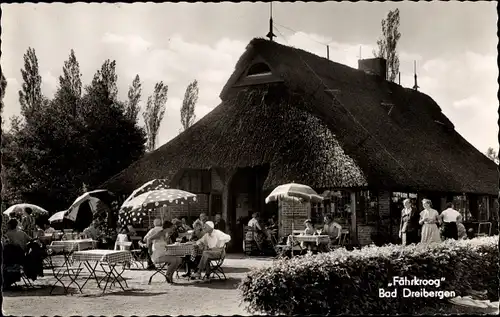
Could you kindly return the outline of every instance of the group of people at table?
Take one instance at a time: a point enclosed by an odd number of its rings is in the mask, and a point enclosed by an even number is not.
[[[342,233],[342,227],[339,223],[335,222],[332,215],[326,214],[324,217],[324,222],[321,227],[321,229],[316,229],[313,224],[312,220],[308,219],[304,222],[305,230],[299,235],[304,236],[311,236],[320,235],[330,237],[326,242],[328,243],[323,243],[325,240],[318,241],[318,243],[305,241],[300,242],[301,248],[313,251],[327,251],[333,247],[333,245],[338,244]],[[257,212],[252,214],[252,219],[249,220],[248,227],[252,228],[252,231],[248,232],[246,236],[246,240],[254,240],[259,250],[263,249],[264,245],[266,241],[272,241],[271,236],[277,234],[277,226],[273,218],[270,218],[267,226],[262,225],[260,218],[260,214]],[[293,239],[293,234],[287,238],[287,245],[292,246],[295,242]]]
[[[200,279],[202,271],[205,271],[205,278],[211,275],[209,261],[215,259],[219,259],[225,251],[224,247],[232,238],[225,233],[225,223],[220,214],[216,214],[215,222],[209,221],[207,215],[202,213],[198,219],[194,221],[192,229],[187,223],[186,218],[169,220],[155,219],[153,223],[154,227],[148,231],[144,237],[138,242],[139,246],[147,251],[148,269],[154,269],[156,265],[167,264],[166,276],[167,282],[173,283],[173,275],[182,263],[186,263],[187,271],[182,277],[189,277],[192,279]],[[186,255],[183,257],[168,254],[168,246],[177,245],[181,245],[181,242],[193,244],[195,248],[198,248],[197,256]],[[132,226],[122,227],[122,228],[116,240],[120,242],[127,242],[133,240],[132,236],[138,236]],[[119,248],[125,249],[124,245]]]

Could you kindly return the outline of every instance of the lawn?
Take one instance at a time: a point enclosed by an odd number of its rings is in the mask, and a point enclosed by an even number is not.
[[[106,316],[121,315],[139,315],[143,316],[152,315],[250,315],[240,304],[239,291],[236,289],[240,281],[252,267],[262,267],[271,263],[271,259],[253,258],[249,259],[242,256],[228,256],[223,267],[229,280],[208,282],[190,281],[181,278],[175,281],[180,285],[170,285],[166,283],[161,275],[155,276],[151,285],[147,284],[152,271],[131,270],[123,274],[126,279],[130,290],[123,292],[117,287],[101,296],[95,282],[84,287],[83,294],[61,295],[61,289],[57,289],[54,295],[49,295],[50,289],[49,284],[55,280],[49,275],[36,281],[36,289],[8,291],[4,291],[3,308],[6,314],[19,316],[26,315],[38,316],[45,315],[51,316],[58,315],[66,316],[71,315],[102,315]]]

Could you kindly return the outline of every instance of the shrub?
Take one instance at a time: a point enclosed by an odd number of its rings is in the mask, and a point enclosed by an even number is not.
[[[457,296],[464,296],[469,289],[482,290],[487,289],[491,300],[498,300],[498,236],[470,240],[450,241],[428,246],[420,245],[405,246],[397,245],[390,245],[382,247],[370,246],[350,251],[339,249],[333,252],[293,258],[289,260],[277,260],[269,267],[253,270],[239,286],[243,296],[243,302],[248,304],[249,312],[263,312],[269,314],[318,314],[323,315],[358,314],[389,314],[414,313],[423,307],[438,307],[446,299],[432,298],[402,298],[402,287],[398,287],[398,296],[394,298],[379,298],[379,288],[394,289],[388,286],[394,276],[424,279],[439,279],[444,278],[438,290],[455,292]],[[431,286],[404,286],[414,291],[424,288],[428,291],[437,290]]]

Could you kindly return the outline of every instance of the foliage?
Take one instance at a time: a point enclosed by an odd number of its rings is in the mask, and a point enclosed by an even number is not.
[[[134,121],[132,122],[137,122],[139,112],[140,108],[139,103],[141,98],[142,92],[142,84],[139,75],[136,75],[133,81],[131,86],[129,87],[128,96],[128,100],[125,114],[128,119]]]
[[[147,151],[151,151],[155,150],[156,146],[156,141],[160,125],[165,113],[167,100],[168,86],[161,81],[156,84],[154,90],[153,95],[148,97],[146,109],[143,113],[145,124],[145,128],[147,136],[147,143],[146,147]]]
[[[399,9],[393,10],[395,11],[390,11],[385,19],[381,21],[382,29],[382,36],[377,42],[378,48],[378,52],[374,51],[375,57],[381,57],[386,59],[387,63],[388,80],[394,82],[399,72],[399,57],[396,48],[401,35],[398,29],[400,24]]]
[[[185,130],[191,126],[192,126],[195,120],[195,106],[198,100],[199,89],[197,80],[196,79],[191,83],[190,83],[186,89],[181,110],[181,121],[183,129]]]
[[[489,147],[486,153],[485,153],[487,157],[493,161],[498,165],[500,162],[499,156],[497,152],[491,147]]]
[[[117,100],[115,61],[106,60],[96,73],[91,84],[85,88],[85,94],[81,97],[81,76],[75,54],[71,51],[69,58],[63,65],[63,74],[59,79],[59,86],[54,98],[36,111],[36,120],[29,120],[29,112],[23,111],[24,121],[14,118],[11,124],[12,128],[3,140],[2,155],[5,168],[2,172],[7,190],[2,191],[2,197],[10,203],[27,202],[39,205],[50,211],[66,209],[80,193],[83,182],[92,189],[136,160],[144,153],[145,134],[143,130],[125,116],[125,105]],[[20,95],[26,95],[23,88]],[[22,86],[28,86],[29,82]]]
[[[422,307],[437,307],[444,303],[438,298],[405,298],[401,297],[402,287],[399,287],[399,297],[379,299],[379,288],[394,289],[388,286],[394,276],[411,278],[416,277],[422,279],[443,279],[439,291],[455,291],[456,295],[463,296],[471,289],[480,290],[487,289],[491,301],[498,300],[498,236],[469,240],[455,241],[451,240],[435,245],[414,245],[410,246],[392,245],[382,247],[370,246],[350,252],[344,249],[339,249],[333,252],[275,261],[271,267],[253,270],[241,284],[239,288],[243,294],[243,301],[249,304],[249,312],[263,312],[274,315],[281,314],[355,315],[372,313],[389,314],[413,313]],[[423,286],[405,286],[413,291],[421,289]],[[426,286],[427,291],[432,290],[430,286]]]
[[[45,103],[41,90],[42,77],[40,76],[39,71],[38,61],[35,50],[33,48],[29,47],[27,51],[24,55],[24,69],[21,69],[21,73],[23,80],[22,88],[19,92],[19,100],[21,107],[21,113],[28,122],[36,119],[35,117],[37,113]]]

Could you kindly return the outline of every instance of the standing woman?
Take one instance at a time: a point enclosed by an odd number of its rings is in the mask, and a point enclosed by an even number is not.
[[[437,225],[441,223],[440,216],[439,218],[439,213],[435,210],[431,208],[432,205],[430,199],[423,199],[422,202],[424,209],[420,214],[420,218],[419,222],[422,226],[421,243],[427,244],[432,243],[436,243],[441,242],[440,232]]]
[[[408,245],[414,243],[419,243],[418,231],[420,226],[419,221],[419,215],[416,211],[412,206],[410,199],[405,199],[403,202],[404,207],[402,210],[400,226],[399,236],[402,240],[402,245]]]

